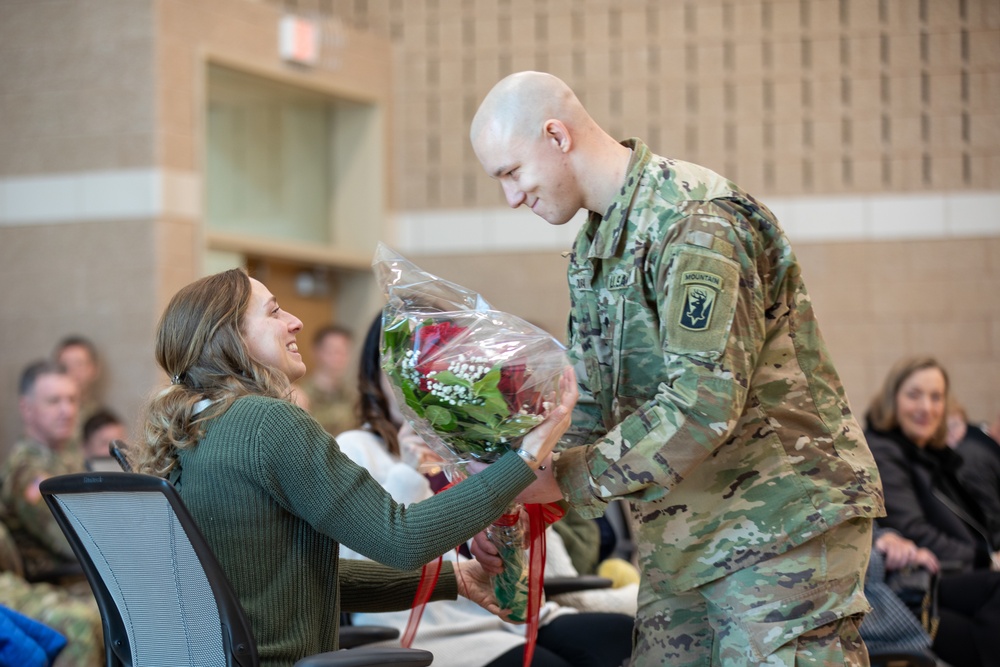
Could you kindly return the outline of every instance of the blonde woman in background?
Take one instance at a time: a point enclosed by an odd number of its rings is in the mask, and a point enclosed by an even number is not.
[[[956,667],[996,666],[1000,662],[1000,572],[989,571],[996,563],[997,528],[995,522],[1000,516],[986,516],[974,489],[968,488],[960,481],[961,456],[948,446],[946,413],[950,397],[948,374],[942,365],[932,357],[909,357],[894,364],[869,409],[866,435],[883,483],[887,516],[878,523],[902,536],[906,550],[914,554],[927,550],[934,559],[929,569],[942,571],[939,596],[940,623],[932,648],[937,655]]]

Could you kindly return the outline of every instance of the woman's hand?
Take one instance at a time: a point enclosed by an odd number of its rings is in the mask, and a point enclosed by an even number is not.
[[[939,562],[932,552],[924,548],[918,548],[915,543],[891,531],[887,531],[882,533],[875,543],[875,548],[884,553],[887,570],[896,570],[911,565],[923,567],[936,574],[940,568]]]
[[[524,490],[517,496],[516,501],[524,504],[531,503],[546,503],[555,502],[563,499],[562,492],[555,478],[553,467],[553,456],[549,455],[535,471],[536,481]]]
[[[444,460],[428,446],[421,436],[417,434],[408,421],[404,420],[398,431],[397,437],[403,462],[415,469],[424,472],[435,467],[439,469]]]
[[[478,561],[461,561],[454,564],[459,594],[474,602],[488,611],[509,622],[509,610],[502,610],[496,600],[492,583],[488,574]]]
[[[940,564],[934,553],[927,549],[922,547],[918,548],[913,558],[912,564],[922,567],[935,574],[940,571]]]
[[[561,402],[543,422],[529,432],[522,441],[520,449],[533,456],[536,462],[528,462],[531,467],[537,469],[549,455],[562,436],[571,424],[572,413],[579,396],[575,373],[571,367],[566,367],[560,380]]]
[[[503,571],[503,561],[496,546],[489,540],[486,531],[482,531],[473,537],[469,546],[471,554],[482,566],[487,573],[494,575],[500,575]]]

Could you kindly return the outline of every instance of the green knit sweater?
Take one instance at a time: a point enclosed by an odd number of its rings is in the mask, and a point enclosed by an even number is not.
[[[304,411],[288,402],[257,396],[240,397],[225,413],[209,422],[204,437],[193,449],[180,453],[181,472],[174,482],[229,578],[251,622],[263,665],[290,665],[303,656],[337,649],[339,611],[388,611],[408,608],[412,603],[422,565],[482,530],[536,477],[516,454],[507,454],[483,472],[430,499],[408,506],[398,505],[368,473],[341,453],[334,439]],[[446,563],[433,599],[453,599],[458,593],[453,571]],[[338,561],[339,542],[378,562]]]

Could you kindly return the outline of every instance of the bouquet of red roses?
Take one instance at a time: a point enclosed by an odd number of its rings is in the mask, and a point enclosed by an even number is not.
[[[472,461],[493,462],[509,449],[517,449],[522,438],[545,418],[560,401],[560,379],[569,363],[563,346],[549,334],[516,316],[492,309],[480,295],[421,270],[380,243],[372,266],[388,303],[383,312],[382,364],[403,412],[418,434],[453,467],[451,472],[461,474],[462,464]],[[512,620],[526,620],[528,605],[528,572],[524,552],[527,542],[519,505],[511,508],[488,532],[505,560],[504,573],[493,580],[500,607],[510,610]]]
[[[509,449],[516,449],[523,436],[544,420],[551,408],[559,403],[560,379],[568,363],[563,346],[548,333],[513,315],[492,309],[478,294],[427,273],[380,244],[373,264],[388,302],[383,313],[382,361],[404,413],[417,431],[444,458],[459,463],[474,460],[493,462]]]

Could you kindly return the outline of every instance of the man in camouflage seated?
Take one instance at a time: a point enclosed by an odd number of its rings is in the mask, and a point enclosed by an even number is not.
[[[49,477],[86,470],[82,450],[75,438],[79,395],[77,385],[62,366],[50,361],[39,361],[29,365],[22,373],[19,388],[19,409],[22,420],[23,436],[10,451],[8,458],[0,470],[0,511],[22,557],[26,579],[31,582],[59,580],[68,572],[80,579],[81,573],[72,549],[42,498],[39,488],[41,481]]]
[[[102,665],[104,661],[102,625],[98,607],[69,544],[41,496],[39,485],[46,477],[85,470],[82,452],[74,437],[78,412],[78,391],[75,383],[61,366],[49,361],[39,361],[28,366],[22,374],[19,389],[19,406],[24,434],[12,449],[0,473],[0,603],[59,631],[69,641],[54,664],[60,667]]]

